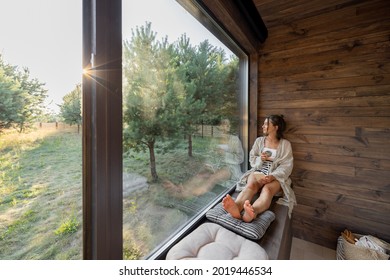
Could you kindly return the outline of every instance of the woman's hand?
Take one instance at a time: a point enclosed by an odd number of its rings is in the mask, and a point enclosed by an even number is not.
[[[260,183],[264,185],[271,182],[275,180],[275,177],[272,175],[267,175],[265,176],[260,179]]]
[[[262,153],[261,154],[261,160],[263,161],[267,161],[268,157],[268,153],[264,152]]]

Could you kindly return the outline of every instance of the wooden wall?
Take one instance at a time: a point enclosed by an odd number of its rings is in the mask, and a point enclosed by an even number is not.
[[[390,242],[390,51],[390,2],[386,0],[369,0],[365,1],[347,0],[287,0],[283,1],[265,0],[253,0],[268,29],[268,40],[260,47],[259,74],[258,123],[262,123],[266,115],[273,113],[284,114],[288,123],[286,138],[292,142],[295,160],[293,178],[298,203],[293,213],[293,236],[334,249],[340,232],[347,228],[355,232],[375,235]]]

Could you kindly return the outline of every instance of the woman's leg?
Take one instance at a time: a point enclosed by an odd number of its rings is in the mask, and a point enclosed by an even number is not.
[[[248,202],[244,204],[244,208],[245,212],[242,218],[245,222],[251,222],[256,216],[270,208],[273,196],[278,193],[281,189],[280,183],[276,180],[275,180],[270,183],[264,185],[261,190],[259,198],[252,204]]]
[[[210,173],[210,171],[203,171],[197,174],[183,184],[176,185],[168,180],[163,181],[163,187],[176,197],[184,198],[194,196],[199,196],[209,191],[217,184],[225,181],[229,179],[231,175],[231,171],[227,168],[223,168],[214,173]]]
[[[254,195],[258,193],[260,190],[262,186],[259,181],[260,176],[261,177],[262,177],[266,176],[260,173],[251,173],[248,178],[246,187],[240,192],[235,201],[241,211],[246,200],[252,201],[251,200],[253,199]]]
[[[222,204],[224,209],[231,214],[232,217],[239,219],[241,219],[241,212],[244,208],[244,205],[246,201],[250,202],[256,193],[260,191],[261,185],[258,181],[255,174],[253,173],[251,174],[250,174],[247,180],[247,184],[245,188],[240,192],[235,201],[232,199],[230,195],[228,195],[222,200]]]
[[[219,170],[205,178],[198,174],[192,179],[199,179],[197,180],[191,180],[194,182],[190,182],[188,189],[191,189],[192,194],[196,196],[199,196],[209,191],[217,184],[223,182],[227,180],[231,177],[231,173],[229,169],[225,168]]]

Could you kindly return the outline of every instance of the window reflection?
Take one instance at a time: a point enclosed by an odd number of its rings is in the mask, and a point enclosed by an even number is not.
[[[148,21],[134,27],[129,38],[124,38],[123,53],[123,146],[124,150],[123,163],[123,217],[124,259],[142,259],[168,239],[172,234],[192,220],[203,209],[215,200],[220,193],[233,186],[241,174],[240,166],[244,160],[244,154],[239,134],[240,114],[240,94],[238,88],[238,71],[239,59],[231,53],[228,57],[220,42],[218,46],[212,44],[206,39],[197,43],[192,43],[190,34],[183,34],[173,42],[155,31],[153,22]],[[211,36],[208,32],[203,37]]]

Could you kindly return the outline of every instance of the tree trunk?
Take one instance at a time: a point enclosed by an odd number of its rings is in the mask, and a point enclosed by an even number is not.
[[[151,174],[154,182],[156,182],[158,179],[158,177],[156,169],[156,162],[155,158],[154,143],[155,145],[154,140],[153,142],[149,142],[148,145],[150,156],[150,164]]]
[[[191,157],[193,156],[192,151],[192,136],[190,133],[188,136],[188,156]]]

